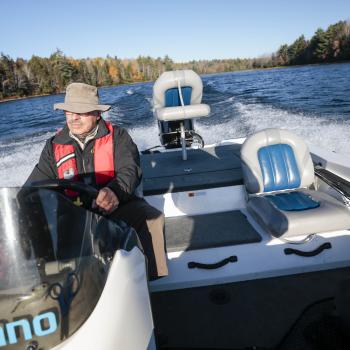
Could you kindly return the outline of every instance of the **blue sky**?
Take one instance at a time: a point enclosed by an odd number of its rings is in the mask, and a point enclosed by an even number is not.
[[[104,57],[108,54],[122,58],[134,58],[139,55],[162,56],[167,54],[177,62],[202,59],[248,57],[256,57],[276,51],[282,43],[290,43],[303,33],[309,39],[319,27],[324,29],[340,20],[350,20],[350,0],[319,1],[311,0],[245,0],[171,0],[120,1],[114,0],[61,0],[57,1],[45,0],[19,0],[15,1],[0,1],[0,51],[14,58],[18,57],[29,58],[34,54],[47,57],[59,47],[67,56],[78,58],[87,57]]]

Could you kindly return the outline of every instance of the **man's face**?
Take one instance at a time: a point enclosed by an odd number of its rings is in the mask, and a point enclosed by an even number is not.
[[[85,113],[75,113],[67,111],[65,111],[66,119],[67,124],[69,129],[73,134],[78,135],[82,135],[91,132],[96,126],[100,117],[100,112],[96,111]]]

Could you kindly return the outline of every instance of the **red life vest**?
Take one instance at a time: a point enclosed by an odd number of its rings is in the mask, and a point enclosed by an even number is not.
[[[105,122],[109,132],[108,134],[95,140],[93,152],[94,154],[94,172],[97,185],[105,185],[114,178],[114,158],[113,127],[110,122]],[[77,181],[79,172],[78,171],[75,152],[73,145],[59,144],[53,143],[53,150],[59,179],[69,179],[73,181]]]

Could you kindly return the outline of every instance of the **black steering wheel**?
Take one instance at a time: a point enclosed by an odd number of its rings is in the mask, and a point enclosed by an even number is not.
[[[85,184],[81,182],[76,182],[68,180],[62,179],[49,179],[51,180],[46,180],[34,182],[30,184],[30,187],[35,188],[49,189],[58,191],[62,192],[65,190],[70,190],[78,193],[84,195],[88,202],[89,202],[88,209],[92,210],[91,206],[92,202],[97,198],[99,191],[91,185]]]
[[[43,188],[57,190],[71,190],[77,192],[86,194],[90,199],[96,199],[99,191],[91,185],[85,184],[81,182],[76,182],[68,180],[62,179],[49,179],[51,180],[47,180],[39,181],[31,183],[31,187],[39,188]]]

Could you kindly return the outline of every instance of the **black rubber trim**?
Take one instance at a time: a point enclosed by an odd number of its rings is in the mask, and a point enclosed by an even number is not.
[[[325,242],[327,243],[324,243],[314,250],[312,251],[302,251],[295,249],[289,248],[285,248],[284,251],[285,254],[288,255],[294,254],[299,256],[308,257],[312,257],[317,255],[323,252],[323,250],[332,248],[332,246],[330,242]]]
[[[316,166],[315,169],[315,173],[319,178],[339,192],[343,195],[349,198],[350,198],[350,182],[343,178],[335,174],[328,170]]]
[[[195,268],[204,269],[216,269],[224,266],[229,263],[233,263],[238,261],[238,260],[237,256],[230,256],[230,257],[223,259],[223,260],[216,263],[210,264],[201,263],[197,262],[193,262],[193,261],[188,263],[188,268],[191,269]]]

